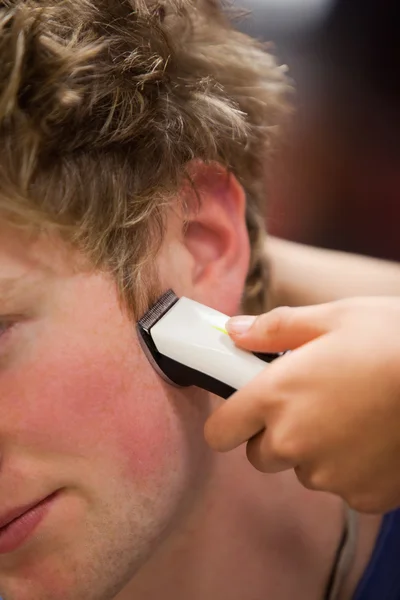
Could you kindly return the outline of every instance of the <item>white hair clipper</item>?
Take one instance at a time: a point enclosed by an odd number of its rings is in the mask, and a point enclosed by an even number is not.
[[[173,291],[169,289],[137,323],[137,331],[141,345],[149,361],[161,377],[171,384],[180,387],[197,386],[226,399],[250,381],[270,363],[285,353],[252,353],[238,348],[231,339],[225,328],[229,317],[213,309],[185,297],[178,298]]]

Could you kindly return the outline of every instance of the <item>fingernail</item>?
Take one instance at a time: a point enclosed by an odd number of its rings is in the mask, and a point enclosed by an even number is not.
[[[256,318],[255,316],[239,316],[233,317],[226,323],[226,328],[229,334],[240,335],[246,333],[254,322]]]

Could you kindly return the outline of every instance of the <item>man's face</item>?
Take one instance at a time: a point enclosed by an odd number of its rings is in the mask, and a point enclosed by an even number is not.
[[[130,577],[190,506],[189,490],[207,471],[210,457],[202,440],[202,430],[208,407],[208,397],[200,392],[176,390],[159,379],[140,350],[133,323],[121,308],[114,285],[108,276],[74,270],[61,243],[48,240],[31,243],[10,229],[2,228],[0,234],[0,520],[16,508],[27,506],[47,499],[45,503],[11,526],[8,532],[0,530],[0,593],[8,600],[86,600],[112,597]]]

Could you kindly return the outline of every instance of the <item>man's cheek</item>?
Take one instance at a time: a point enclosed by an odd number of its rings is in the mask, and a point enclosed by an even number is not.
[[[6,400],[7,427],[11,429],[11,438],[44,454],[75,456],[85,460],[104,461],[104,465],[111,463],[114,467],[145,478],[169,467],[179,451],[181,432],[180,422],[160,380],[148,366],[115,360],[106,355],[90,353],[90,357],[79,356],[79,361],[69,353],[69,359],[64,355],[45,360],[36,360],[24,370],[24,376],[9,381],[9,391],[2,389]]]
[[[164,473],[171,469],[177,457],[182,452],[183,438],[182,424],[167,396],[160,380],[155,376],[155,381],[147,383],[144,389],[136,384],[125,397],[122,391],[113,409],[112,416],[108,426],[108,439],[112,440],[116,453],[115,458],[123,468],[127,470],[127,475],[134,473],[142,478],[152,477],[157,473]]]

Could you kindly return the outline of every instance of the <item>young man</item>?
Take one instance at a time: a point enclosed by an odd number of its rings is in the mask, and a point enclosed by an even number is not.
[[[141,352],[135,332],[135,321],[159,293],[169,288],[229,314],[264,308],[266,283],[263,250],[264,164],[276,127],[284,113],[287,85],[282,71],[256,43],[233,30],[214,1],[155,3],[99,0],[7,1],[0,4],[0,500],[0,595],[6,600],[239,600],[320,600],[330,587],[348,599],[372,549],[380,519],[364,516],[357,536],[351,526],[344,547],[345,509],[336,497],[303,490],[292,475],[266,476],[251,469],[242,450],[223,456],[214,455],[204,442],[203,425],[220,400],[196,389],[175,389],[159,379]],[[338,548],[342,546],[335,585],[331,585]]]

